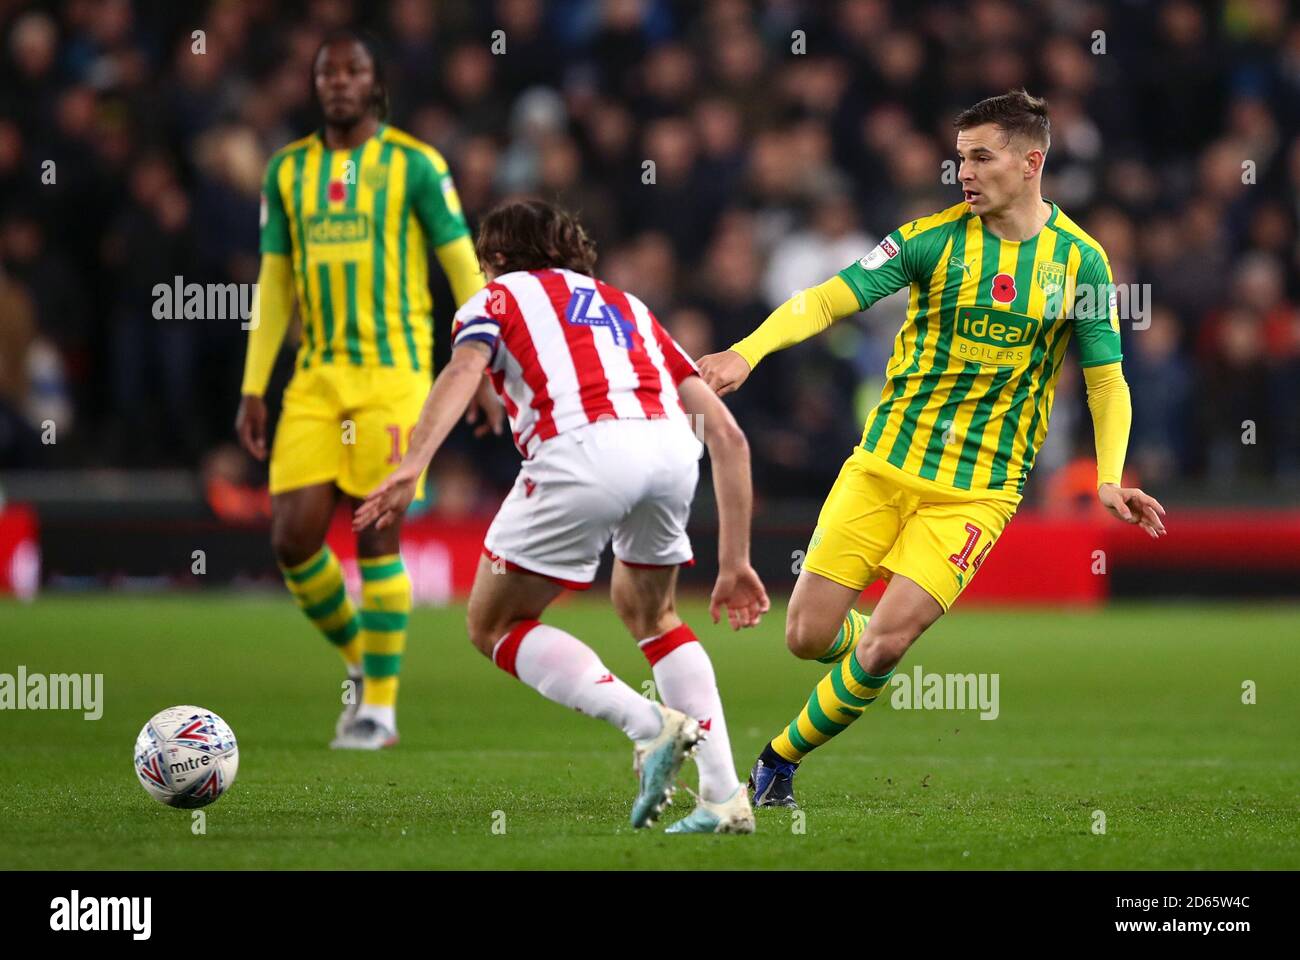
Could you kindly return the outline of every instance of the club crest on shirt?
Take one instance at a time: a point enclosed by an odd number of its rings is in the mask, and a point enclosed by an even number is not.
[[[362,173],[363,182],[370,190],[375,191],[383,189],[387,182],[389,169],[386,164],[378,163],[366,167]]]
[[[1039,263],[1036,272],[1036,281],[1048,296],[1059,291],[1064,283],[1066,268],[1064,264],[1057,262],[1045,261]]]
[[[873,270],[897,256],[899,252],[899,248],[889,237],[885,237],[870,253],[859,260],[860,266],[867,270]]]

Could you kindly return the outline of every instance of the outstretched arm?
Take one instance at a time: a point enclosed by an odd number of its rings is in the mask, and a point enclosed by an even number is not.
[[[1098,470],[1098,498],[1112,515],[1128,523],[1141,525],[1154,539],[1166,533],[1162,518],[1166,512],[1159,502],[1138,488],[1126,488],[1121,485],[1122,475],[1132,416],[1130,393],[1119,362],[1084,367],[1088,405],[1093,421]]]
[[[737,389],[766,355],[796,344],[825,330],[834,322],[861,310],[857,295],[839,274],[820,284],[800,292],[782,304],[752,333],[725,351],[706,356],[699,361],[700,373],[706,383],[721,397]]]
[[[436,379],[427,397],[402,462],[386,480],[368,496],[354,514],[353,529],[360,530],[375,522],[376,529],[383,529],[403,514],[414,497],[416,482],[465,410],[482,380],[489,357],[489,349],[485,344],[471,341],[456,347],[448,364]]]
[[[750,529],[752,498],[749,449],[745,436],[727,408],[699,377],[690,376],[677,385],[683,407],[689,415],[702,418],[703,434],[713,465],[712,472],[719,517],[719,571],[711,599],[710,613],[715,623],[719,620],[721,608],[725,606],[732,629],[757,625],[770,605],[764,586],[750,564]]]

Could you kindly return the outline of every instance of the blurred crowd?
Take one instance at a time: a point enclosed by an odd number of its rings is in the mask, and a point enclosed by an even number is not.
[[[0,466],[202,467],[220,490],[258,485],[255,465],[230,447],[245,337],[237,321],[158,320],[152,311],[156,283],[256,280],[258,193],[272,151],[319,125],[309,86],[311,58],[326,28],[359,24],[381,39],[390,81],[391,121],[439,148],[449,160],[470,224],[502,198],[533,193],[579,212],[600,246],[599,274],[641,296],[694,356],[728,347],[795,291],[832,275],[901,223],[956,203],[951,116],[974,101],[1021,86],[1048,98],[1054,132],[1043,189],[1107,249],[1118,284],[1150,284],[1146,316],[1124,322],[1125,368],[1135,407],[1129,471],[1150,489],[1292,498],[1300,480],[1300,13],[1284,0],[1109,2],[700,0],[391,0],[218,0],[189,3],[76,0],[39,4],[0,0]],[[901,293],[814,341],[765,360],[763,375],[732,402],[750,437],[762,496],[821,498],[875,401],[906,300]],[[1065,365],[1049,438],[1026,496],[1053,507],[1091,498],[1091,430],[1076,364]],[[468,510],[514,476],[510,445],[458,436],[432,485],[443,510]],[[451,306],[445,286],[435,287],[442,358]]]

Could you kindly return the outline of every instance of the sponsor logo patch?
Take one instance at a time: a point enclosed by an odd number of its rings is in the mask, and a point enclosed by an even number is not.
[[[886,237],[867,255],[857,261],[865,270],[873,270],[897,256],[900,251],[898,247],[890,238]]]
[[[313,262],[330,262],[356,260],[371,254],[368,245],[371,239],[370,218],[366,213],[358,211],[339,211],[313,214],[306,218],[304,232],[307,242],[309,260]]]
[[[1022,366],[1027,364],[1032,346],[1039,329],[1039,320],[1026,315],[980,307],[962,307],[957,311],[952,350],[954,356],[967,361],[998,366]]]

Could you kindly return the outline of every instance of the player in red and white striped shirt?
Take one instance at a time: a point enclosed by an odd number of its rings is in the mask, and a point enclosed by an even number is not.
[[[694,562],[686,529],[702,450],[690,423],[698,418],[711,458],[719,515],[719,571],[709,607],[715,624],[725,606],[732,629],[756,625],[770,605],[764,587],[748,561],[751,491],[747,441],[727,409],[699,377],[694,364],[637,298],[593,278],[595,250],[576,220],[546,203],[529,201],[504,205],[484,218],[476,248],[490,282],[456,313],[452,357],[431,390],[401,466],[356,510],[354,526],[388,525],[411,503],[417,479],[466,408],[486,371],[504,403],[516,445],[526,461],[489,530],[468,607],[471,642],[498,665],[550,699],[611,722],[632,738],[641,785],[630,816],[635,827],[651,825],[673,792],[673,782],[684,757],[697,749],[701,791],[698,806],[669,832],[753,832],[753,815],[736,774],[711,661],[674,607],[677,567]],[[612,674],[592,649],[568,633],[539,622],[540,614],[565,589],[587,589],[594,579],[601,554],[612,539],[615,557],[611,595],[616,610],[650,662],[663,705],[643,697]]]
[[[541,442],[572,429],[605,419],[670,419],[687,422],[675,387],[699,371],[638,298],[593,278],[564,268],[509,272],[498,277],[472,297],[457,312],[453,332],[453,347],[476,340],[490,346],[488,370],[510,418],[516,445],[525,458],[531,458]]]

